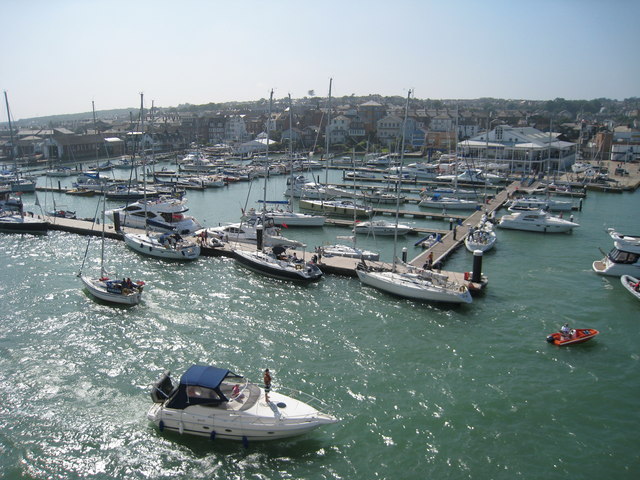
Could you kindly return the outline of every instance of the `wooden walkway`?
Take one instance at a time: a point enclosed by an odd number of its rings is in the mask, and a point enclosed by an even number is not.
[[[412,265],[421,267],[426,261],[430,254],[433,253],[434,264],[443,263],[449,255],[459,248],[463,244],[468,232],[470,226],[474,226],[481,221],[483,215],[485,214],[490,218],[495,215],[495,212],[506,203],[509,198],[516,190],[520,188],[520,182],[513,182],[491,199],[484,205],[483,210],[476,211],[462,221],[460,225],[454,225],[451,231],[442,237],[440,241],[430,248],[426,250],[409,262]]]

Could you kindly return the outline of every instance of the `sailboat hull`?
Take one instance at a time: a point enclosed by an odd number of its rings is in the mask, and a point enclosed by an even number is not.
[[[467,288],[463,286],[456,288],[445,288],[436,286],[428,282],[422,281],[415,275],[402,274],[391,272],[381,272],[357,270],[358,277],[363,284],[367,285],[390,294],[414,300],[436,302],[460,304],[472,302],[472,298]]]
[[[110,303],[126,305],[135,305],[141,302],[142,288],[137,288],[131,290],[123,289],[121,292],[111,291],[107,283],[99,279],[94,279],[82,275],[81,280],[90,294],[99,299]]]
[[[200,254],[200,246],[192,244],[172,246],[163,244],[155,238],[144,234],[124,234],[125,244],[133,250],[144,255],[168,260],[187,261],[191,261],[197,259]]]

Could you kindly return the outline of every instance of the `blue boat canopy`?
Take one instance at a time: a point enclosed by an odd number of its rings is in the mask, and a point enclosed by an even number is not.
[[[241,379],[243,377],[234,373],[229,370],[212,366],[192,365],[181,377],[179,386],[175,389],[167,403],[167,408],[183,409],[191,405],[203,404],[216,405],[229,401],[220,388],[221,384],[225,378]]]
[[[217,388],[230,371],[229,370],[211,366],[193,365],[183,374],[180,381],[181,385],[189,385],[200,386],[208,388]]]

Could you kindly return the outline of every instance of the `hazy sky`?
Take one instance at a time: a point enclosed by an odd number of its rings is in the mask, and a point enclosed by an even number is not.
[[[139,92],[145,92],[145,106],[171,106],[267,98],[272,87],[276,97],[304,97],[310,89],[325,98],[331,76],[334,96],[377,94],[404,96],[410,87],[417,98],[440,98],[589,99],[603,97],[619,99],[640,96],[640,0],[417,0],[259,0],[106,0],[0,0],[1,88],[7,92],[13,119],[90,111],[93,100],[98,110],[139,106]],[[6,121],[6,110],[2,106],[2,121]]]

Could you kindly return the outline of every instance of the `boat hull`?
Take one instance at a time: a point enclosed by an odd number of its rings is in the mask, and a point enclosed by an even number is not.
[[[361,283],[383,291],[398,296],[414,300],[460,304],[473,302],[469,290],[464,286],[460,286],[457,290],[440,288],[427,285],[423,282],[404,280],[401,275],[390,272],[368,272],[361,270],[356,270]]]
[[[634,286],[640,282],[640,279],[629,275],[622,275],[620,279],[622,284],[626,290],[634,296],[638,300],[640,300],[640,290],[636,290]]]
[[[226,411],[210,408],[206,416],[200,414],[196,411],[190,412],[192,407],[182,410],[165,408],[163,404],[154,404],[147,413],[148,420],[155,424],[160,430],[205,437],[212,439],[224,439],[238,441],[262,441],[275,440],[300,436],[310,432],[323,425],[335,423],[337,420],[331,416],[319,412],[313,416],[296,419],[292,419],[280,415],[280,405],[287,405],[287,409],[294,401],[289,397],[272,392],[270,396],[270,403],[267,408],[266,403],[261,407],[268,410],[272,417],[262,416],[253,418],[233,410]]]
[[[125,244],[133,250],[144,255],[168,260],[185,261],[191,261],[197,259],[200,254],[200,247],[197,245],[184,245],[178,248],[163,245],[158,241],[153,238],[143,234],[124,234]]]
[[[558,332],[551,334],[547,337],[547,341],[555,345],[561,346],[565,346],[577,344],[586,342],[594,337],[599,334],[599,331],[594,329],[574,329],[572,334],[567,337],[563,337],[561,333]]]
[[[278,262],[271,262],[263,260],[260,255],[256,255],[256,252],[250,252],[239,250],[234,250],[234,259],[241,265],[257,273],[274,278],[305,283],[310,283],[319,281],[322,276],[322,272],[317,268],[311,272],[308,271],[309,267],[305,267],[302,263],[293,268],[288,268],[284,267]]]
[[[9,233],[19,233],[42,234],[47,234],[49,226],[49,222],[28,217],[22,217],[19,215],[8,215],[10,216],[0,217],[0,232]]]
[[[135,305],[140,303],[142,294],[142,291],[133,291],[120,293],[114,292],[109,292],[106,283],[98,279],[93,279],[88,277],[82,276],[81,279],[87,290],[95,297],[106,302],[124,305]]]

